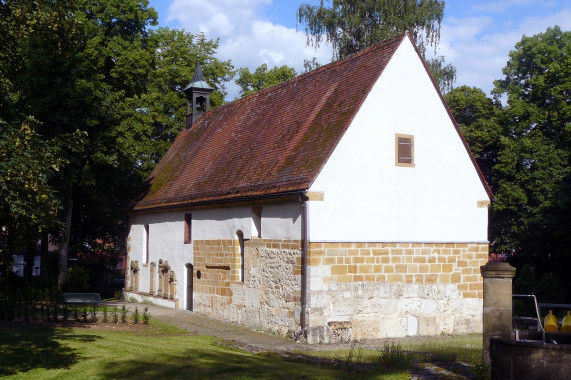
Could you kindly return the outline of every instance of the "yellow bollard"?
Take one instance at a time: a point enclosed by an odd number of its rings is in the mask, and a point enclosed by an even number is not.
[[[569,311],[568,311],[566,316],[563,318],[561,332],[567,333],[571,333],[571,312]]]
[[[556,317],[552,314],[552,310],[549,310],[549,314],[545,317],[544,321],[545,331],[548,332],[556,332],[558,331],[557,326],[557,321]]]

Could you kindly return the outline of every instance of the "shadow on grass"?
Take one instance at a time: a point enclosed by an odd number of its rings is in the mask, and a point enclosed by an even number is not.
[[[133,378],[156,379],[201,379],[205,378],[224,379],[247,379],[251,378],[286,379],[343,379],[352,378],[360,379],[375,378],[378,374],[373,372],[358,374],[353,374],[345,370],[311,364],[285,361],[280,358],[271,358],[261,355],[252,356],[231,350],[223,352],[216,352],[206,353],[202,351],[188,350],[183,355],[147,358],[125,361],[118,360],[106,363],[106,368],[100,370],[98,375],[104,378]]]
[[[13,375],[19,372],[24,373],[37,368],[52,369],[68,368],[78,361],[78,356],[73,350],[61,344],[56,340],[69,339],[75,339],[70,335],[65,335],[66,329],[56,329],[47,327],[35,328],[29,327],[27,328],[0,328],[0,377],[5,376]],[[99,337],[94,336],[78,336],[84,341],[93,341]]]

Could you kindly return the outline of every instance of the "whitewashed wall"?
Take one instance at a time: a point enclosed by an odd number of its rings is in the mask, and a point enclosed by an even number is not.
[[[488,208],[477,208],[477,201],[489,199],[476,171],[433,85],[409,39],[405,38],[372,90],[344,136],[309,191],[324,191],[324,201],[309,203],[310,241],[457,242],[487,242]],[[396,133],[414,135],[414,167],[395,167],[395,137]]]
[[[136,214],[131,216],[130,223],[130,260],[138,260],[140,266],[139,291],[148,292],[150,285],[150,266],[142,266],[145,262],[145,224],[149,224],[149,261],[158,264],[159,259],[167,260],[177,276],[177,293],[180,308],[186,308],[186,287],[187,281],[185,264],[193,262],[193,255],[192,244],[184,244],[184,213],[192,213],[191,240],[237,239],[236,232],[240,229],[247,239],[252,235],[252,207],[241,206],[237,207],[205,209],[149,214]],[[301,236],[301,206],[297,202],[262,205],[262,239],[278,239],[299,240]]]

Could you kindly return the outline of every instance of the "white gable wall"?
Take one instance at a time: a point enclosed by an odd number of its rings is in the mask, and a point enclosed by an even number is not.
[[[455,242],[487,242],[488,208],[477,208],[477,201],[489,199],[469,156],[447,112],[409,39],[405,38],[373,88],[341,141],[311,187],[310,191],[324,191],[324,202],[309,202],[310,241]],[[395,134],[414,135],[414,167],[395,166]]]

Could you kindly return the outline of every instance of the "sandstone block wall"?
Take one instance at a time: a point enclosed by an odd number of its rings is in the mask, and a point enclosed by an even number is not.
[[[291,335],[299,329],[299,324],[301,277],[301,256],[300,241],[273,239],[251,239],[244,242],[244,282],[240,279],[241,263],[240,245],[238,240],[194,240],[194,271],[193,288],[194,310],[202,314],[252,327],[271,331],[284,335]],[[200,270],[200,278],[196,275]]]
[[[328,326],[333,337],[338,339],[396,337],[410,335],[434,335],[443,333],[464,333],[481,331],[483,287],[479,269],[488,260],[488,244],[481,243],[447,244],[425,243],[310,243],[308,255],[309,273],[309,296],[308,309],[310,326]]]

